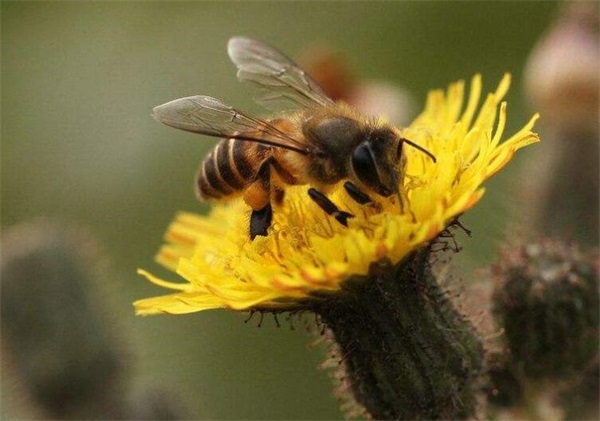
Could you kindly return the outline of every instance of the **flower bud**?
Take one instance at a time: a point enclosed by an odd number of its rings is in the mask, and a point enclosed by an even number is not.
[[[545,240],[539,243],[520,247],[507,253],[495,269],[496,287],[493,297],[493,310],[498,322],[504,329],[513,364],[521,365],[524,375],[531,378],[562,378],[571,376],[586,366],[598,352],[599,299],[598,294],[598,269],[580,254],[576,247],[551,240]]]

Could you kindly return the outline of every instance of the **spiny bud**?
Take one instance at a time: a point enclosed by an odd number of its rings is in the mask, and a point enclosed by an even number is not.
[[[598,352],[598,330],[599,318],[598,275],[597,268],[583,257],[574,246],[551,240],[545,240],[538,243],[520,247],[513,251],[506,252],[503,260],[495,267],[496,287],[493,297],[493,310],[498,322],[505,330],[505,335],[513,363],[521,365],[524,374],[531,378],[554,378],[570,376],[586,366]]]
[[[599,217],[600,191],[599,130],[598,117],[600,110],[600,40],[599,3],[591,1],[565,1],[561,6],[557,17],[532,52],[524,72],[524,85],[526,96],[542,117],[540,130],[544,141],[540,148],[532,152],[524,166],[522,201],[527,205],[519,215],[518,232],[532,234],[540,232],[559,237],[568,233],[581,244],[596,247],[600,233]]]
[[[129,393],[131,372],[128,368],[134,360],[114,317],[98,266],[98,254],[93,239],[78,228],[50,223],[35,223],[14,226],[3,233],[0,266],[2,294],[1,318],[2,336],[2,372],[9,375],[3,377],[3,386],[9,384],[8,397],[4,394],[7,418],[70,419],[176,419],[180,416],[179,402],[174,404],[170,397],[157,389],[131,403]]]
[[[125,364],[125,348],[117,333],[108,311],[102,309],[102,297],[98,297],[94,271],[96,254],[92,243],[79,230],[48,223],[15,226],[7,231],[2,240],[2,257],[0,261],[0,272],[2,276],[2,296],[1,319],[3,345],[11,357],[12,371],[22,379],[23,387],[34,403],[44,410],[46,418],[71,418],[100,417],[119,418],[122,410],[120,397],[122,381],[121,372]]]

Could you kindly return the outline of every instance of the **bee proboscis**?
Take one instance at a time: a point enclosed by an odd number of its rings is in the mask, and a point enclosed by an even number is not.
[[[286,111],[271,119],[262,119],[245,113],[209,96],[195,96],[177,99],[154,108],[152,117],[165,124],[179,129],[222,139],[204,159],[197,175],[197,194],[200,200],[225,200],[242,195],[245,202],[252,210],[250,222],[250,237],[266,235],[272,219],[272,204],[284,200],[285,185],[308,185],[308,196],[323,210],[345,226],[352,215],[338,208],[326,195],[331,186],[345,180],[344,188],[354,200],[362,204],[372,202],[371,194],[387,197],[398,195],[404,164],[403,145],[408,144],[427,154],[435,163],[435,157],[422,147],[402,137],[398,129],[380,120],[367,117],[345,104],[335,102],[293,61],[275,49],[259,41],[242,37],[233,37],[228,44],[228,54],[238,69],[238,80],[255,82],[267,93],[257,100],[268,108],[283,107]]]

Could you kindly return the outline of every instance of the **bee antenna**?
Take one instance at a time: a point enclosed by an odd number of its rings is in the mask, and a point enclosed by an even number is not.
[[[421,146],[405,138],[400,138],[400,142],[402,143],[406,143],[430,157],[433,162],[436,163],[437,161],[436,157],[430,152]]]

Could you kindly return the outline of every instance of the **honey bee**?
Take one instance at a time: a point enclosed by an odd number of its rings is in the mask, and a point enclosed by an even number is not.
[[[241,196],[251,209],[249,233],[251,240],[258,235],[266,236],[272,220],[273,206],[284,200],[285,186],[290,185],[306,185],[308,195],[321,209],[345,226],[353,215],[338,208],[326,195],[333,185],[345,180],[344,187],[352,199],[361,204],[373,203],[372,194],[388,197],[396,194],[400,201],[399,187],[404,167],[403,145],[407,144],[426,154],[435,162],[435,157],[427,150],[401,136],[398,129],[379,120],[367,117],[343,103],[336,103],[293,61],[277,50],[259,41],[243,37],[234,37],[228,41],[228,54],[238,69],[238,80],[254,82],[264,91],[257,101],[268,108],[284,109],[279,115],[270,119],[257,118],[209,96],[195,96],[177,99],[154,108],[153,117],[164,124],[187,131],[222,139],[204,159],[197,175],[196,191],[199,200],[226,200]]]

